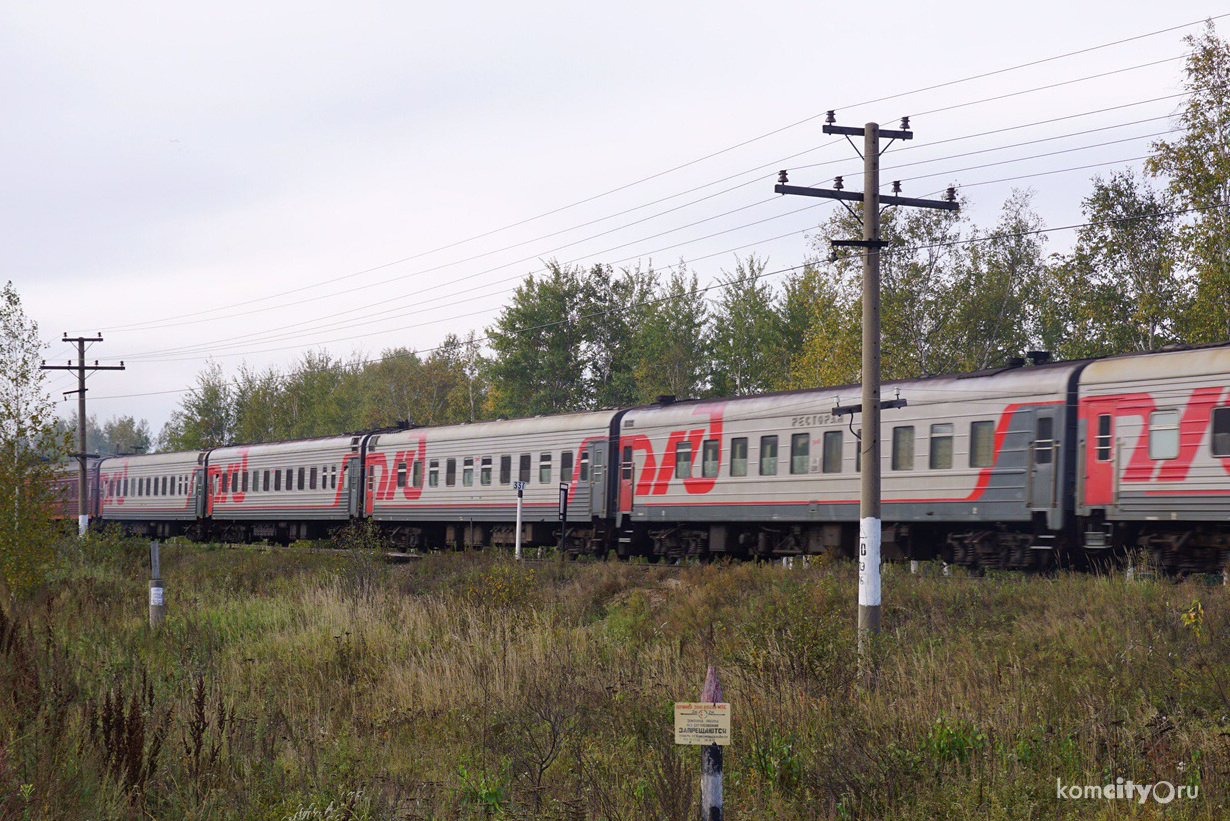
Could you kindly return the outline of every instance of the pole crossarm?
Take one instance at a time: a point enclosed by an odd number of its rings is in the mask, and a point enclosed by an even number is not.
[[[864,193],[777,184],[774,189],[775,193],[826,198],[863,203],[864,199]],[[959,203],[939,200],[929,200],[903,197],[891,195],[882,195],[878,198],[881,205],[895,205],[936,209],[940,210],[955,211],[959,210]]]
[[[825,124],[823,127],[823,133],[835,135],[854,136],[860,136],[865,137],[867,130],[863,127],[853,127]],[[913,138],[913,132],[908,130],[896,130],[880,129],[878,132],[880,137],[894,139],[909,140]]]

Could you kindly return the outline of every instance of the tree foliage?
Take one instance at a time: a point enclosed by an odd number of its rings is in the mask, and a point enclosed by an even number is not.
[[[57,433],[52,403],[44,387],[45,372],[41,370],[42,345],[36,324],[26,318],[18,294],[9,281],[0,294],[0,481],[0,591],[8,595],[25,595],[38,587],[54,565],[57,540],[64,532],[53,516],[62,498],[55,482],[55,457],[67,453],[68,441]]]

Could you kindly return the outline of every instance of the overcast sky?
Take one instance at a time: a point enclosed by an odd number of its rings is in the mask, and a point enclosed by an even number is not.
[[[58,361],[71,354],[60,335],[105,334],[88,358],[128,363],[126,372],[100,373],[90,380],[91,415],[147,418],[156,433],[211,356],[232,373],[242,364],[287,368],[309,348],[370,357],[389,347],[431,348],[448,333],[486,328],[519,280],[546,261],[674,266],[683,261],[706,282],[733,268],[736,253],[766,256],[771,270],[800,264],[808,254],[807,234],[836,206],[826,201],[773,196],[777,168],[792,168],[791,183],[823,186],[842,173],[858,191],[861,162],[845,141],[822,135],[820,113],[835,107],[840,124],[886,123],[911,113],[915,140],[884,155],[884,180],[903,178],[906,196],[932,196],[952,182],[962,186],[972,220],[988,227],[1013,187],[1034,189],[1034,206],[1049,227],[1077,223],[1091,175],[1139,164],[1178,107],[1181,88],[1184,28],[1104,48],[1092,48],[1230,12],[1224,3],[1042,0],[999,10],[989,3],[678,2],[575,3],[216,2],[205,4],[8,0],[0,8],[0,276],[12,280]],[[966,82],[952,82],[1042,59],[1038,64]],[[1068,247],[1072,231],[1049,236],[1052,251]],[[979,100],[1060,83],[1067,84],[986,103]],[[54,395],[73,385],[70,375],[51,378]]]

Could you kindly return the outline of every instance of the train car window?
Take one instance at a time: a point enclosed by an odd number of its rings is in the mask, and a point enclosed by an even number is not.
[[[720,454],[721,444],[719,439],[710,439],[703,442],[702,457],[702,478],[715,478],[719,475],[720,463]]]
[[[428,487],[438,487],[439,483],[439,460],[430,460],[428,472]]]
[[[480,464],[480,484],[484,486],[490,486],[492,482],[492,457],[482,457]]]
[[[1211,452],[1214,457],[1225,458],[1230,457],[1230,407],[1223,407],[1212,410],[1212,429]]]
[[[221,476],[221,493],[225,494],[229,492],[229,473],[223,473]]]
[[[675,478],[682,478],[686,479],[692,477],[693,445],[688,441],[682,441],[677,443],[675,456],[676,460],[675,469]]]
[[[271,487],[270,471],[266,469],[263,472],[263,479],[262,483],[264,492],[270,491]]]
[[[634,463],[633,450],[631,446],[625,446],[622,453],[621,468],[621,480],[626,481],[631,481],[634,477]]]
[[[1047,416],[1041,416],[1036,419],[1035,452],[1035,463],[1039,465],[1050,464],[1053,459],[1054,434],[1053,429],[1053,417]]]
[[[242,492],[246,494],[248,491],[248,485],[249,477],[247,471],[242,472],[241,482]]]
[[[121,495],[126,496],[128,495],[128,486],[129,488],[128,478],[123,478],[121,485]]]
[[[778,471],[778,440],[777,436],[763,436],[760,440],[760,475],[776,475]]]
[[[992,467],[994,459],[994,423],[990,421],[976,421],[970,423],[970,435],[969,466],[979,468]]]
[[[407,467],[406,462],[402,461],[398,463],[397,470],[396,488],[401,489],[406,488],[407,474]]]
[[[527,483],[531,481],[531,454],[520,454],[518,462],[518,480]]]
[[[309,484],[308,486],[310,490],[315,490],[317,486],[318,470],[317,466],[311,466],[309,473]]]
[[[748,452],[748,441],[746,437],[740,437],[731,439],[730,474],[732,477],[743,476],[747,476]]]
[[[273,480],[274,478],[273,487],[273,491],[281,491],[282,477],[282,472],[279,470],[275,470],[273,473]]]
[[[914,426],[899,426],[893,428],[891,465],[891,469],[896,471],[914,470]]]
[[[1096,447],[1096,457],[1097,461],[1105,462],[1111,460],[1112,448],[1112,417],[1108,414],[1103,414],[1098,417],[1097,424]]]
[[[330,482],[332,490],[336,490],[338,482],[338,470],[336,465],[332,465],[330,469]]]
[[[560,482],[570,482],[573,480],[573,475],[574,455],[572,451],[561,451],[560,458]]]
[[[412,473],[412,485],[416,488],[423,488],[423,459],[416,459],[412,466],[411,475]]]
[[[474,458],[465,458],[463,464],[462,481],[462,485],[466,487],[473,487],[474,477]]]
[[[809,472],[810,449],[810,433],[798,433],[791,436],[791,456],[790,471],[792,475],[805,474]]]
[[[455,458],[450,458],[446,460],[445,467],[445,485],[451,487],[456,485],[456,470],[457,464]]]
[[[304,467],[300,467],[298,470],[298,475],[297,488],[301,491],[305,489],[305,472],[306,472]]]
[[[551,484],[552,460],[552,456],[550,452],[540,454],[539,475],[538,481],[542,484]]]
[[[842,468],[843,431],[826,431],[823,436],[822,473],[840,473]]]
[[[589,481],[589,454],[588,450],[583,450],[580,455],[579,476],[580,481]]]
[[[511,476],[511,456],[505,455],[500,457],[499,476],[499,483],[502,485],[508,485],[512,481]]]
[[[1150,417],[1149,450],[1150,458],[1154,460],[1165,460],[1177,458],[1179,454],[1179,415],[1177,411],[1155,411]]]
[[[941,423],[931,425],[929,464],[929,469],[950,469],[953,465],[953,443],[954,425],[950,423]]]
[[[285,483],[285,489],[292,492],[295,488],[294,483],[294,475],[293,468],[287,468],[285,472],[286,476]]]

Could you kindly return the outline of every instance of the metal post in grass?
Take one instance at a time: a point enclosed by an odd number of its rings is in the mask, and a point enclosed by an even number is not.
[[[722,821],[723,813],[723,761],[722,748],[716,742],[702,748],[701,803],[701,821]],[[716,666],[709,666],[701,696],[701,702],[715,704],[724,702]]]
[[[166,612],[164,583],[161,577],[160,558],[160,544],[156,539],[150,542],[151,560],[151,579],[149,583],[149,621],[151,629],[157,629],[165,622]]]
[[[517,493],[515,533],[515,558],[518,562],[522,560],[522,515],[523,493],[525,485],[525,481],[515,481],[514,486]]]

